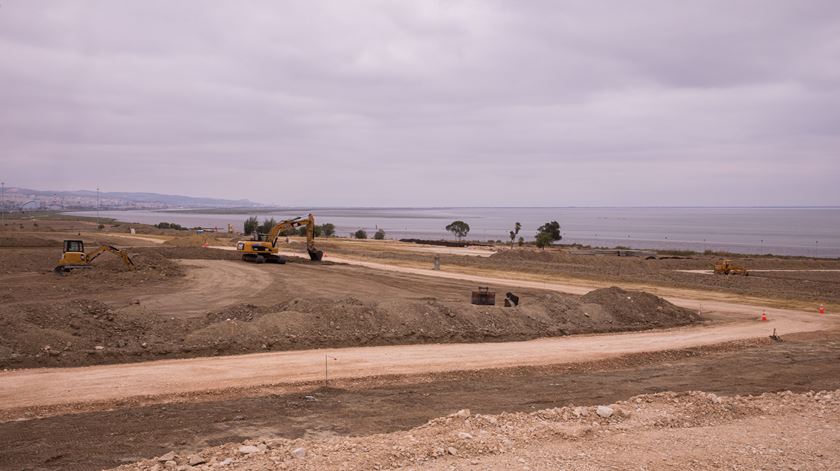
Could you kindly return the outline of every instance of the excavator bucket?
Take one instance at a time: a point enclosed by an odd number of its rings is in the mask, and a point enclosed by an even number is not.
[[[308,251],[311,261],[321,261],[323,257],[323,251],[321,250],[308,250]]]

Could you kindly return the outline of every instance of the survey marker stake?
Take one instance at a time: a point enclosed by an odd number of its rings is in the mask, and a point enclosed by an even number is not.
[[[337,361],[337,358],[333,357],[331,357],[325,354],[325,372],[324,387],[326,388],[328,385],[328,360],[332,360]]]

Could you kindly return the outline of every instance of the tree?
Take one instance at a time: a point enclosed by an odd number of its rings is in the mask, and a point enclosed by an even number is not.
[[[359,229],[352,235],[357,239],[366,239],[369,237],[368,236],[365,230],[361,229]]]
[[[249,235],[256,230],[259,224],[257,217],[253,216],[247,219],[244,223],[244,227],[243,227],[245,235]]]
[[[378,229],[374,235],[374,239],[377,240],[384,240],[385,238],[385,232],[382,228]]]
[[[264,220],[262,225],[261,225],[257,228],[259,233],[263,233],[268,234],[271,230],[277,223],[274,218],[269,218],[271,219]]]
[[[556,221],[552,221],[544,224],[538,228],[536,239],[536,243],[539,248],[544,248],[550,246],[553,242],[561,240],[562,238],[560,231],[560,224]]]
[[[324,237],[330,237],[334,235],[335,233],[335,225],[331,223],[326,223],[321,226]]]
[[[524,246],[524,244],[525,242],[523,237],[521,235],[518,240],[518,244],[520,247]]]
[[[516,222],[513,231],[510,231],[511,248],[513,248],[514,242],[517,236],[521,229],[521,224],[518,222]]]
[[[468,234],[470,230],[470,226],[466,223],[462,221],[458,220],[446,226],[445,229],[450,232],[454,235],[460,240]]]

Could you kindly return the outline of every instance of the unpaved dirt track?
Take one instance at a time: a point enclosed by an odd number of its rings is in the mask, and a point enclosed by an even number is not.
[[[332,362],[330,376],[338,378],[365,377],[387,374],[418,374],[449,371],[579,362],[640,352],[670,350],[769,335],[775,327],[778,334],[823,330],[837,324],[835,316],[819,316],[813,313],[768,308],[769,323],[756,320],[763,308],[719,301],[703,301],[704,314],[727,321],[714,325],[612,335],[589,335],[503,343],[388,346],[282,352],[223,357],[160,361],[134,364],[39,370],[21,370],[0,373],[0,409],[12,409],[72,403],[99,402],[139,396],[155,396],[238,387],[304,382],[323,378],[324,354],[339,358]],[[228,261],[195,260],[188,262],[202,269],[194,270],[193,285],[180,292],[147,301],[159,303],[156,310],[178,305],[179,310],[200,305],[205,313],[209,303],[224,304],[243,300],[242,293],[254,293],[254,283],[266,277],[266,267]],[[467,279],[484,283],[497,283],[581,294],[590,290],[582,286],[493,278],[338,259],[331,256],[332,261],[350,263],[378,269],[456,279]],[[669,298],[676,304],[696,309],[699,301],[692,299]]]
[[[142,306],[160,313],[178,315],[200,314],[246,300],[250,297],[256,295],[271,284],[271,277],[268,272],[255,266],[240,262],[217,260],[178,260],[188,269],[184,280],[178,282],[178,290],[171,293],[149,295],[138,297]]]
[[[443,344],[371,347],[283,352],[224,357],[158,361],[145,363],[88,367],[10,371],[0,374],[0,409],[107,401],[140,396],[166,395],[228,388],[315,381],[323,378],[325,354],[338,359],[330,361],[330,376],[334,378],[368,377],[389,374],[411,374],[531,365],[559,364],[599,359],[631,353],[677,349],[769,335],[774,327],[779,334],[822,330],[835,323],[833,318],[798,312],[772,309],[767,314],[774,320],[767,322],[754,321],[725,323],[709,326],[609,335],[591,335],[541,339],[523,342],[471,344]],[[751,316],[754,309],[748,306],[732,306],[728,309],[741,316]]]

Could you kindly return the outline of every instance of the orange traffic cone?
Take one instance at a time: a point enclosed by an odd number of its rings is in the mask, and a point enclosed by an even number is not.
[[[208,242],[206,240],[202,245],[203,248],[208,248],[209,246]]]
[[[768,319],[765,311],[762,311],[761,321],[768,321]]]
[[[825,309],[824,305],[821,304],[819,307],[819,313],[820,315],[824,315],[825,313]]]

